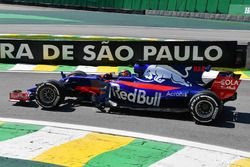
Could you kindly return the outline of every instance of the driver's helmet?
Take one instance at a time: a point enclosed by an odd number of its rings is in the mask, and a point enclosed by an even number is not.
[[[128,70],[123,70],[119,72],[118,76],[129,77],[131,76],[131,72]]]
[[[100,76],[104,79],[109,80],[113,78],[112,75],[112,73],[107,73],[103,75]]]

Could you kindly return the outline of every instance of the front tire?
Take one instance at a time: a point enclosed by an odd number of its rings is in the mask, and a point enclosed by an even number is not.
[[[214,93],[210,91],[203,91],[193,96],[190,101],[189,105],[189,109],[194,119],[197,123],[202,123],[202,124],[206,123],[210,123],[214,121],[219,115],[222,109],[222,104],[220,100],[215,93]]]
[[[36,100],[37,104],[46,109],[51,109],[57,107],[61,104],[64,99],[64,96],[62,91],[62,87],[58,81],[48,81],[38,86],[36,93]]]

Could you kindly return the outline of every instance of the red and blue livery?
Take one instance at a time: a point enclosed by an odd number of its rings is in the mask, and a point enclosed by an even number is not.
[[[35,100],[37,104],[44,108],[50,109],[56,107],[65,102],[65,98],[72,97],[79,101],[87,101],[91,102],[102,111],[105,111],[121,109],[142,110],[146,112],[146,110],[168,112],[190,112],[196,122],[203,123],[210,123],[217,119],[221,112],[225,102],[237,99],[237,89],[240,84],[240,76],[231,72],[217,72],[213,78],[207,78],[203,76],[210,71],[210,67],[198,66],[191,66],[187,67],[182,65],[176,65],[172,66],[164,65],[147,65],[134,64],[134,74],[127,76],[115,76],[110,74],[100,75],[87,75],[86,73],[79,71],[74,72],[68,75],[62,73],[62,77],[59,81],[51,80],[38,84],[34,87],[24,92],[16,90],[10,93],[10,100],[18,102],[29,102]]]

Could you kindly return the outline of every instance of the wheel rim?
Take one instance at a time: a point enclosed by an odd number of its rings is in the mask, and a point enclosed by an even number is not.
[[[57,96],[56,92],[53,88],[49,87],[46,87],[42,89],[40,93],[40,98],[43,103],[48,104],[53,103],[55,100]]]
[[[206,100],[201,100],[203,101],[199,101],[196,105],[195,110],[198,116],[205,119],[211,117],[213,115],[214,107],[212,103]]]

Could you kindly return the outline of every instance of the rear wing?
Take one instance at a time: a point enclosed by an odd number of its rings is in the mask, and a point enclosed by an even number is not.
[[[211,91],[212,91],[217,94],[217,95],[221,100],[225,100],[230,98],[235,95],[236,92],[241,82],[240,77],[242,75],[238,74],[234,74],[233,72],[219,72],[218,76],[216,78],[213,83],[211,87]]]

